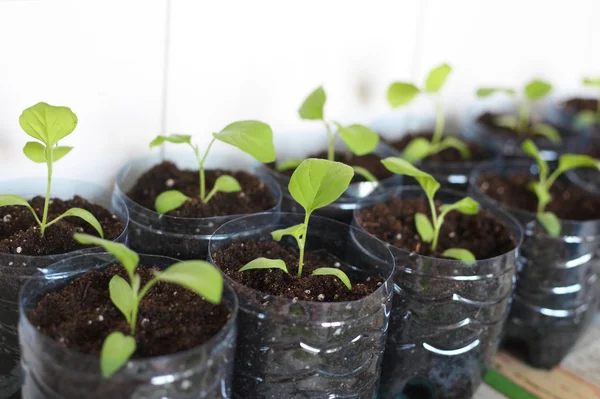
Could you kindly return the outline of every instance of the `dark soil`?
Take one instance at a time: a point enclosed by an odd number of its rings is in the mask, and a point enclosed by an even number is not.
[[[468,141],[466,141],[461,138],[469,148],[472,157],[468,160],[463,160],[459,151],[453,148],[446,149],[436,154],[431,155],[424,159],[426,161],[442,163],[459,162],[475,162],[488,160],[492,158],[493,154],[481,145]],[[414,139],[419,137],[424,138],[430,141],[433,137],[433,132],[415,132],[417,133],[406,134],[398,140],[389,142],[389,144],[398,150],[402,152],[407,145]]]
[[[404,250],[428,256],[442,257],[441,253],[450,248],[460,248],[467,249],[473,253],[477,259],[487,259],[502,255],[514,249],[516,245],[515,240],[509,229],[483,209],[476,215],[465,215],[458,212],[451,212],[446,216],[442,226],[436,251],[432,251],[430,244],[422,242],[415,225],[415,213],[419,212],[430,215],[429,207],[425,199],[401,199],[392,197],[387,203],[379,202],[374,207],[365,209],[359,212],[357,222],[370,233],[382,240]],[[443,204],[436,200],[436,207]]]
[[[547,205],[546,210],[554,212],[560,219],[582,221],[600,219],[600,198],[564,181],[558,180],[552,186],[550,190],[553,200]],[[534,180],[534,177],[525,173],[503,177],[491,174],[480,176],[477,183],[481,190],[492,198],[509,207],[531,212],[537,212],[537,197],[527,187],[528,183]]]
[[[96,230],[86,222],[76,217],[67,217],[57,222],[46,229],[44,237],[40,234],[39,226],[31,213],[25,206],[6,206],[0,208],[0,253],[40,256],[66,253],[88,247],[78,243],[72,238],[74,233],[81,232],[98,236]],[[91,203],[78,195],[69,200],[63,200],[56,198],[52,198],[49,205],[48,220],[50,221],[59,216],[70,208],[77,207],[88,210],[97,218],[101,225],[106,239],[113,240],[119,236],[124,230],[123,223],[114,215],[104,207]],[[38,195],[29,202],[41,220],[45,198]]]
[[[173,163],[166,161],[155,166],[142,175],[131,190],[127,194],[129,198],[148,209],[155,210],[155,201],[158,195],[167,190],[178,190],[193,199],[177,209],[166,214],[171,216],[197,218],[225,216],[231,215],[256,213],[266,211],[275,206],[276,202],[267,186],[258,177],[243,171],[233,171],[217,169],[205,171],[206,185],[206,194],[211,190],[216,179],[222,175],[231,175],[241,184],[242,191],[234,193],[218,193],[207,203],[202,204],[200,200],[199,174],[197,170],[181,170]]]
[[[487,127],[493,134],[498,136],[498,139],[512,139],[519,138],[523,139],[528,138],[532,139],[538,146],[556,146],[545,137],[538,135],[528,134],[525,136],[510,128],[502,126],[498,126],[494,120],[503,114],[486,112],[477,118],[477,122]],[[557,129],[560,134],[562,135],[561,129]]]
[[[340,263],[333,255],[322,251],[305,252],[304,264],[301,278],[297,277],[299,251],[297,247],[285,246],[276,242],[264,242],[248,241],[243,243],[235,243],[225,249],[221,249],[212,255],[216,265],[228,276],[239,283],[262,292],[291,299],[306,301],[335,302],[354,301],[369,295],[380,287],[384,280],[379,277],[371,277],[363,281],[357,281],[349,275],[353,290],[349,290],[336,276],[311,276],[312,270],[321,267],[339,267]],[[286,264],[289,274],[279,269],[268,269],[250,270],[239,273],[239,269],[249,262],[260,257],[272,259],[282,259]]]
[[[129,326],[124,317],[111,301],[108,288],[110,279],[116,274],[127,278],[124,268],[118,264],[105,269],[90,271],[68,283],[62,290],[46,294],[29,314],[30,322],[43,333],[53,338],[62,346],[95,356],[99,354],[104,340],[111,332],[118,331],[129,335]],[[172,354],[190,349],[201,345],[217,334],[232,316],[226,306],[210,304],[194,293],[180,286],[168,283],[160,282],[149,291],[140,304],[135,336],[137,348],[133,358],[145,358]],[[152,271],[159,269],[141,266],[136,270],[142,276],[142,287],[153,275]]]
[[[590,98],[573,98],[568,100],[563,103],[563,107],[568,111],[575,114],[585,110],[594,111],[594,113],[597,109],[597,100]]]

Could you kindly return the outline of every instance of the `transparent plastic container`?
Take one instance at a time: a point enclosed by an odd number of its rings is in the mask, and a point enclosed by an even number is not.
[[[382,371],[379,399],[394,399],[402,397],[429,399],[461,399],[470,398],[478,388],[486,371],[490,367],[497,350],[506,317],[508,313],[513,289],[518,245],[522,238],[522,232],[516,220],[501,210],[490,208],[490,212],[512,232],[517,247],[501,256],[479,260],[470,266],[460,261],[428,257],[409,252],[388,244],[395,258],[396,268],[394,279],[395,292]],[[403,187],[390,190],[376,198],[366,200],[366,205],[371,206],[380,201],[386,202],[393,198],[407,199],[426,198],[420,187]],[[446,203],[452,203],[466,196],[462,193],[442,188],[436,195],[436,199]],[[354,224],[362,228],[359,223],[359,212],[355,212]]]
[[[536,367],[551,368],[558,365],[582,335],[592,320],[597,308],[600,286],[597,280],[600,266],[600,220],[595,220],[582,222],[565,220],[561,220],[562,229],[560,237],[555,238],[548,236],[543,228],[537,223],[535,214],[517,209],[506,209],[520,221],[524,228],[524,240],[520,252],[515,299],[506,330],[506,339],[508,343],[525,348],[525,355],[529,363]],[[501,167],[475,170],[471,178],[471,194],[474,198],[491,206],[502,206],[480,190],[476,182],[481,174],[493,173],[505,176],[516,173],[538,173],[536,166],[529,162],[510,162]]]
[[[597,195],[600,195],[600,171],[590,168],[578,168],[567,171],[565,175],[571,182],[580,187]],[[600,149],[600,135],[592,130],[595,128],[591,128],[587,130],[588,134],[582,137],[577,143],[569,152],[572,153],[584,153],[588,150],[593,149]]]
[[[240,300],[239,331],[233,390],[233,398],[254,399],[344,398],[373,399],[376,395],[389,317],[391,309],[393,259],[389,250],[381,241],[351,226],[317,216],[311,216],[308,233],[307,251],[326,250],[348,265],[350,279],[379,276],[385,281],[375,292],[357,301],[332,303],[297,301],[272,295],[249,288],[229,279]],[[235,242],[253,241],[272,241],[269,232],[303,222],[304,214],[266,213],[239,218],[222,226],[215,232],[216,239],[210,242],[210,254]],[[295,241],[289,241],[289,245],[295,245]]]
[[[39,332],[29,321],[27,315],[37,304],[43,295],[60,289],[73,279],[90,270],[104,268],[115,263],[114,257],[107,253],[83,255],[60,261],[34,277],[26,283],[21,293],[19,336],[22,349],[22,362],[24,371],[23,399],[168,399],[189,399],[193,398],[222,399],[229,398],[235,343],[237,308],[237,298],[231,287],[225,283],[222,302],[231,309],[232,317],[218,334],[201,346],[172,355],[132,360],[108,381],[101,376],[99,358],[60,346],[55,340]],[[140,255],[140,264],[166,268],[178,260],[160,256]]]
[[[219,226],[242,215],[233,215],[220,217],[200,218],[189,218],[161,215],[136,203],[127,196],[127,192],[134,186],[140,176],[162,161],[157,155],[133,160],[122,168],[118,173],[113,195],[121,200],[126,204],[130,218],[128,234],[130,247],[136,251],[142,253],[169,256],[179,259],[206,259],[210,237]],[[281,205],[281,191],[276,181],[262,169],[253,168],[250,170],[262,180],[268,187],[276,203],[274,207],[268,211],[278,212]],[[179,168],[198,169],[197,161],[188,154],[179,154],[171,158]],[[227,168],[237,168],[238,164],[233,164],[227,160]]]
[[[39,270],[43,270],[53,263],[84,253],[101,251],[98,247],[61,254],[44,256],[28,256],[24,255],[0,253],[0,398],[6,398],[13,394],[20,398],[18,391],[21,385],[20,376],[19,349],[17,328],[19,316],[18,302],[20,289],[26,280]],[[111,199],[111,194],[101,187],[91,183],[76,180],[58,179],[53,179],[51,196],[56,198],[69,199],[76,195],[80,196],[109,210],[114,214],[119,215],[125,229],[115,241],[126,243],[126,228],[128,221],[128,213],[124,203],[116,198]],[[46,178],[32,178],[13,181],[0,181],[0,194],[14,194],[30,199],[38,195],[45,195]]]

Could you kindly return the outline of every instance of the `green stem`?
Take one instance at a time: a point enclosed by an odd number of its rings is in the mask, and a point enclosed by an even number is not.
[[[135,332],[136,325],[139,305],[144,297],[152,286],[153,286],[159,281],[156,277],[151,280],[142,288],[141,292],[137,295],[136,302],[133,307],[131,321],[131,335],[134,336]]]
[[[559,168],[557,168],[550,176],[545,182],[544,184],[548,192],[555,181],[563,172],[564,171]]]
[[[51,192],[52,167],[52,162],[53,150],[51,146],[47,146],[46,148],[47,170],[48,168],[47,179],[47,186],[44,206],[41,225],[40,224],[41,235],[43,238],[47,225],[48,211]]]
[[[198,150],[196,146],[195,149],[196,157],[199,163],[199,167],[200,189],[200,198],[203,203],[206,202],[205,198],[206,186],[205,182],[204,163],[211,148],[216,139],[217,138],[213,138],[210,143],[201,160],[199,158]]]
[[[530,106],[527,102],[523,102],[518,108],[518,118],[516,130],[520,135],[526,135],[530,117]]]
[[[436,145],[442,140],[444,129],[445,118],[442,103],[442,101],[438,98],[434,100],[435,106],[436,121],[435,122],[435,128],[432,140],[432,144]]]
[[[302,236],[302,242],[301,246],[299,241],[299,252],[300,252],[299,256],[298,273],[298,277],[302,277],[302,271],[304,260],[304,251],[307,238],[308,223],[309,221],[310,214],[311,213],[307,212],[306,213],[304,221],[304,230]]]
[[[432,250],[436,250],[438,241],[439,235],[439,230],[437,213],[435,205],[433,198],[428,198],[428,200],[432,216],[432,220],[434,228],[434,237],[432,243]]]
[[[328,160],[330,161],[334,161],[335,159],[335,144],[336,134],[332,132],[329,124],[325,121],[324,122],[325,126],[326,126],[328,137]]]

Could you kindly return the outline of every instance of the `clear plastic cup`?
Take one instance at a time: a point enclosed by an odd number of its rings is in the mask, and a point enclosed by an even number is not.
[[[244,286],[228,278],[238,296],[240,305],[238,345],[233,386],[233,398],[256,399],[310,398],[343,398],[372,399],[376,396],[388,322],[388,317],[391,310],[393,258],[388,248],[379,240],[346,224],[312,215],[309,224],[307,250],[326,250],[351,267],[350,280],[360,277],[379,276],[385,281],[375,292],[357,301],[332,303],[297,301],[264,293]],[[304,215],[264,213],[243,217],[222,225],[215,233],[216,239],[210,241],[210,255],[239,241],[272,241],[270,232],[303,222]]]
[[[30,276],[54,263],[83,253],[100,251],[99,247],[61,254],[42,256],[34,256],[0,253],[0,397],[5,398],[13,394],[19,397],[17,393],[21,386],[20,375],[19,348],[17,328],[19,316],[18,300],[21,287]],[[128,221],[128,214],[124,203],[118,199],[113,198],[111,203],[111,194],[101,187],[91,183],[75,180],[53,179],[51,196],[67,200],[78,195],[119,215],[125,229],[115,241],[125,243],[127,238],[126,229]],[[47,182],[45,178],[32,178],[15,181],[0,181],[0,194],[17,194],[29,200],[38,195],[45,195],[45,189]]]
[[[516,217],[524,228],[524,239],[520,254],[515,299],[506,329],[506,338],[507,342],[526,347],[526,359],[534,366],[544,368],[552,368],[560,363],[588,327],[597,309],[600,286],[597,280],[600,267],[600,220],[582,221],[561,220],[561,235],[555,238],[549,236],[536,221],[535,213],[510,208],[505,209]],[[493,173],[503,176],[519,173],[528,173],[537,174],[537,167],[530,162],[509,162],[501,167],[493,168],[481,168],[474,171],[471,180],[470,192],[475,199],[490,206],[504,207],[480,190],[476,180],[483,174]]]
[[[133,160],[123,167],[118,173],[113,195],[123,201],[126,205],[130,216],[130,220],[128,232],[130,247],[140,253],[153,254],[173,257],[179,259],[206,259],[210,237],[219,226],[243,215],[233,215],[220,217],[200,218],[190,218],[161,215],[151,209],[146,208],[136,203],[127,196],[127,192],[131,189],[141,175],[162,161],[159,156],[152,156]],[[272,209],[266,210],[275,212],[279,211],[281,202],[281,191],[276,181],[262,169],[254,168],[250,170],[262,180],[268,187],[276,203]],[[172,158],[179,168],[198,169],[197,161],[188,154],[179,154]],[[227,167],[232,167],[230,162]]]
[[[106,252],[78,256],[63,260],[51,266],[25,284],[21,293],[19,336],[22,349],[22,364],[25,371],[23,389],[23,399],[104,399],[108,398],[149,399],[186,399],[193,398],[222,399],[229,398],[235,344],[237,309],[237,298],[231,287],[225,283],[222,302],[231,309],[232,317],[218,334],[202,345],[173,355],[130,360],[124,368],[108,380],[103,378],[98,357],[78,352],[61,346],[53,339],[41,333],[30,322],[27,316],[28,312],[35,307],[43,295],[60,289],[73,279],[90,270],[104,268],[115,263],[114,257]],[[166,268],[178,261],[171,258],[149,255],[140,255],[140,264]]]
[[[513,287],[518,246],[522,237],[522,232],[516,220],[506,213],[491,207],[488,211],[510,230],[517,245],[513,250],[494,258],[478,260],[471,265],[455,260],[436,258],[420,255],[389,245],[395,259],[394,296],[382,373],[379,399],[391,399],[403,396],[444,399],[462,399],[471,397],[479,386],[497,351],[500,337],[509,309]],[[386,202],[393,198],[407,199],[426,198],[420,186],[391,189],[377,198],[368,198],[365,205],[369,207],[380,201]],[[446,203],[452,203],[466,196],[462,193],[442,188],[436,195],[436,199]],[[354,224],[361,228],[359,210],[354,217]]]

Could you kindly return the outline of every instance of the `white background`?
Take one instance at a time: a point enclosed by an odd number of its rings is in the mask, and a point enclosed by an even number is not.
[[[61,144],[75,146],[75,150],[57,164],[55,176],[81,178],[109,186],[118,168],[130,158],[150,154],[147,143],[159,133],[194,133],[197,142],[206,143],[210,134],[235,120],[251,118],[270,122],[276,133],[276,145],[281,152],[303,145],[303,132],[320,130],[319,124],[298,120],[297,109],[306,94],[322,83],[328,94],[326,113],[332,118],[369,123],[388,111],[384,93],[392,80],[413,80],[421,84],[428,69],[447,60],[455,69],[444,93],[449,116],[457,118],[474,99],[473,92],[478,85],[519,86],[534,76],[551,80],[560,92],[576,89],[583,74],[600,75],[599,27],[600,2],[592,0],[485,0],[304,0],[300,1],[264,0],[100,0],[94,1],[0,0],[0,180],[29,175],[45,175],[44,165],[32,165],[20,151],[28,137],[19,128],[18,117],[23,109],[39,101],[70,106],[79,117],[78,129]],[[225,144],[214,151],[229,151]]]

